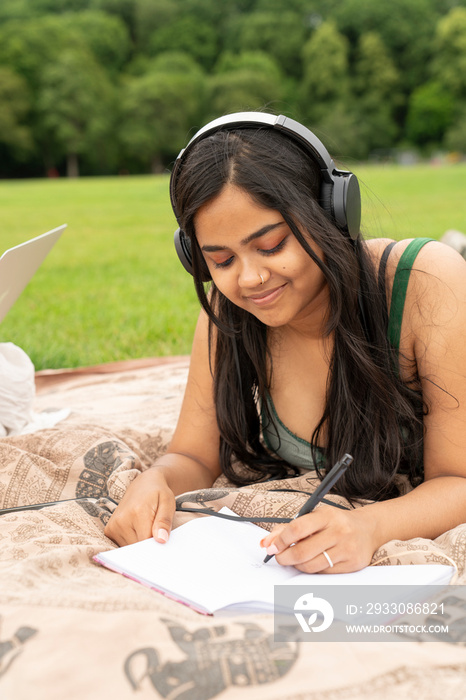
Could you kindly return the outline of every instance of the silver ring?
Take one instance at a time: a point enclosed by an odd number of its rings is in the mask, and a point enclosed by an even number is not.
[[[328,563],[331,569],[334,565],[328,553],[324,550],[322,553],[325,557],[326,558]]]
[[[261,280],[261,284],[263,285],[264,284],[264,280],[261,274],[259,272],[259,276]]]

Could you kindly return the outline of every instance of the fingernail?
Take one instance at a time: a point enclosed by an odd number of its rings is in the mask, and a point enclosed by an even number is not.
[[[260,542],[260,547],[265,547],[265,544],[264,544],[267,538],[265,536]]]
[[[267,555],[272,556],[278,553],[279,550],[275,544],[271,544],[266,548]]]
[[[167,542],[169,538],[169,534],[167,530],[161,528],[161,529],[158,530],[157,536],[157,540],[162,540],[163,542]]]

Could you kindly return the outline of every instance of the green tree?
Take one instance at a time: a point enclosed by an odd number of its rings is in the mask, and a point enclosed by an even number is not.
[[[370,98],[375,102],[382,100],[396,100],[400,99],[396,95],[400,79],[398,72],[379,34],[375,32],[368,32],[359,38],[353,72],[353,88],[356,96]]]
[[[452,96],[439,82],[431,81],[421,86],[413,92],[410,100],[406,126],[407,138],[417,145],[422,147],[441,142],[446,131],[452,121],[454,113],[454,102]]]
[[[325,145],[332,157],[340,159],[344,162],[347,159],[364,159],[367,155],[367,146],[361,132],[361,125],[356,113],[341,102],[335,104],[332,108],[326,112],[320,123],[311,125],[312,129]]]
[[[87,8],[92,0],[3,0],[0,4],[0,22],[16,19],[29,20],[35,17],[43,17],[44,15],[57,14],[67,12],[76,12]]]
[[[309,122],[336,153],[365,157],[371,150],[390,147],[401,136],[423,147],[430,143],[461,144],[466,96],[466,0],[215,0],[0,0],[0,138],[3,160],[2,175],[23,156],[37,174],[40,152],[49,166],[63,160],[67,151],[70,168],[73,158],[85,172],[104,172],[118,163],[116,148],[124,146],[126,159],[134,158],[128,167],[159,168],[175,153],[185,134],[208,117],[239,109],[269,108]],[[118,142],[111,127],[116,118],[111,83],[116,90],[121,83],[125,130]],[[150,134],[153,104],[160,105],[156,132],[163,135],[157,143]],[[97,105],[86,109],[81,78]],[[152,91],[152,98],[142,96],[144,84]],[[166,126],[169,114],[173,119],[173,129]],[[65,89],[65,63],[70,71]],[[62,99],[70,101],[70,109],[61,106]],[[173,57],[172,51],[185,54],[183,59]],[[185,115],[174,114],[180,104]],[[74,109],[77,115],[73,128],[71,114]],[[52,106],[59,114],[49,116]],[[73,141],[74,156],[68,153]],[[135,107],[142,104],[142,115]]]
[[[136,157],[153,172],[160,172],[166,160],[173,157],[182,148],[191,129],[200,122],[205,97],[205,77],[198,65],[188,56],[170,54],[160,54],[147,73],[135,76],[127,76],[123,82],[121,98],[121,120],[120,137],[128,157]]]
[[[10,20],[21,19],[30,19],[31,15],[35,14],[32,8],[31,8],[29,0],[4,0],[0,5],[0,24]]]
[[[386,2],[379,0],[339,0],[330,15],[341,32],[345,34],[353,47],[357,46],[359,37],[369,32],[376,32],[380,35],[402,78],[402,89],[406,95],[426,80],[428,75],[428,66],[432,51],[432,43],[439,12],[432,0],[390,0]]]
[[[375,149],[387,149],[393,144],[398,133],[398,129],[395,119],[395,114],[400,105],[401,100],[400,91],[400,77],[380,36],[374,32],[369,32],[360,37],[352,73],[353,110],[357,116],[359,125],[359,137],[362,141],[361,145],[365,148],[359,153],[366,156]]]
[[[462,103],[457,110],[457,116],[450,128],[446,131],[444,142],[445,146],[451,151],[458,152],[466,155],[466,103]]]
[[[134,33],[135,47],[138,54],[142,53],[147,54],[150,50],[150,44],[152,35],[162,26],[170,25],[179,15],[179,6],[171,0],[136,0],[134,11]]]
[[[23,158],[32,148],[32,141],[31,134],[26,122],[26,117],[30,108],[30,96],[27,84],[24,79],[9,68],[4,66],[0,66],[0,143],[10,147],[18,157]]]
[[[215,75],[209,79],[210,94],[209,101],[211,114],[212,119],[222,114],[238,111],[259,110],[270,106],[276,111],[280,110],[279,106],[284,96],[284,81],[282,73],[276,61],[267,53],[260,51],[245,51],[238,54],[226,51],[220,57],[216,66]]]
[[[209,81],[210,97],[209,104],[211,112],[209,118],[214,118],[224,114],[239,111],[249,111],[262,110],[269,107],[275,111],[279,111],[278,106],[282,100],[282,87],[279,82],[271,80],[267,73],[261,73],[249,68],[245,68],[223,73],[212,77]]]
[[[212,68],[216,60],[219,49],[219,38],[217,29],[212,25],[200,21],[196,15],[183,14],[168,24],[160,26],[152,35],[149,40],[149,51],[152,55],[170,51],[175,51],[187,53],[195,60],[206,69]]]
[[[87,50],[82,36],[63,24],[62,16],[43,16],[33,20],[23,21],[12,20],[0,26],[0,65],[9,67],[26,82],[29,91],[31,107],[28,118],[28,122],[34,145],[34,151],[39,154],[47,169],[56,165],[61,156],[57,143],[51,136],[48,130],[43,128],[42,119],[44,115],[38,106],[38,102],[43,77],[47,67],[56,63],[63,52],[69,50]]]
[[[59,14],[71,12],[78,12],[87,9],[93,0],[28,0],[28,3],[32,11],[36,11],[41,16],[49,14]]]
[[[322,0],[259,0],[254,3],[254,11],[263,12],[261,11],[277,13],[293,12],[302,16],[306,16],[307,13],[315,11],[317,6],[321,7],[322,3]]]
[[[272,81],[278,82],[283,80],[283,74],[277,62],[273,57],[266,53],[261,51],[247,51],[237,54],[227,51],[221,54],[215,68],[215,74],[222,74],[239,70],[249,70],[268,75]]]
[[[114,92],[106,74],[90,52],[85,50],[67,49],[52,63],[48,63],[43,69],[41,77],[41,87],[37,103],[37,109],[40,116],[40,131],[42,143],[52,159],[58,153],[64,153],[67,161],[67,173],[70,177],[79,175],[79,156],[84,155],[106,159],[112,131],[114,108]]]
[[[347,106],[349,98],[349,47],[347,39],[339,33],[334,23],[329,21],[321,24],[304,45],[302,50],[303,68],[303,77],[301,88],[302,111],[306,119],[312,123],[317,124],[324,123],[327,113],[338,105]]]
[[[55,62],[61,53],[68,49],[84,49],[86,44],[82,35],[72,29],[67,21],[63,22],[63,16],[46,16],[25,22],[21,21],[10,21],[0,27],[0,64],[8,65],[27,81],[34,101],[40,87],[42,71],[47,64]]]
[[[137,6],[138,0],[88,0],[89,8],[100,10],[111,16],[116,16],[122,20],[126,26],[132,39],[134,40],[136,35],[137,13]]]
[[[455,97],[461,99],[466,98],[466,7],[455,7],[438,23],[434,45],[434,58],[432,64],[432,72],[434,79],[442,83],[445,89]]]
[[[121,70],[128,59],[131,47],[128,29],[119,17],[109,15],[101,11],[90,10],[77,13],[67,13],[61,20],[66,31],[81,35],[83,41],[91,50],[100,66],[115,75]]]
[[[301,77],[300,48],[303,44],[308,34],[308,29],[301,13],[289,11],[279,12],[262,11],[240,15],[234,24],[235,28],[229,41],[228,49],[241,53],[247,51],[262,51],[274,57],[285,76]]]

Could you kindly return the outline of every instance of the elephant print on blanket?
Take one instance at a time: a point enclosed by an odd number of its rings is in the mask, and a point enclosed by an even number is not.
[[[161,659],[157,649],[151,647],[138,649],[126,659],[124,670],[133,690],[141,690],[148,682],[163,699],[175,697],[179,700],[210,700],[232,686],[243,686],[260,685],[277,681],[290,671],[297,659],[299,647],[297,641],[274,642],[273,636],[254,623],[237,623],[239,633],[232,639],[230,626],[201,627],[192,632],[179,623],[163,618],[172,639],[185,656],[183,660],[172,661]]]
[[[15,660],[23,651],[23,645],[33,636],[37,633],[36,629],[28,627],[19,627],[9,639],[3,640],[0,637],[0,678],[6,673]]]

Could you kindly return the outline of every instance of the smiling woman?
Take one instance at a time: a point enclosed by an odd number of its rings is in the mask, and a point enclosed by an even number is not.
[[[169,538],[177,494],[210,486],[222,472],[237,484],[296,475],[303,468],[323,477],[346,452],[355,459],[334,488],[353,505],[362,499],[374,503],[346,511],[326,505],[272,532],[262,543],[278,562],[308,572],[346,572],[367,566],[376,550],[391,539],[433,538],[464,521],[466,486],[464,455],[466,448],[466,263],[455,251],[428,239],[399,241],[363,240],[360,231],[360,200],[358,182],[352,173],[338,169],[316,135],[290,119],[257,113],[244,113],[215,120],[196,134],[177,159],[171,178],[171,200],[180,228],[175,235],[177,252],[186,270],[191,271],[202,308],[194,338],[189,378],[178,425],[167,453],[132,483],[108,524],[106,534],[121,544],[152,536],[162,543]]]
[[[268,209],[254,201],[245,191],[235,186],[227,185],[218,197],[202,206],[194,219],[197,241],[204,256],[211,276],[217,289],[237,306],[253,314],[269,327],[280,327],[289,324],[291,328],[302,325],[305,335],[322,327],[322,313],[326,311],[328,290],[321,270],[309,260],[309,256],[294,236],[278,211]],[[322,253],[313,245],[317,256],[322,257]],[[317,315],[314,323],[308,318]]]

